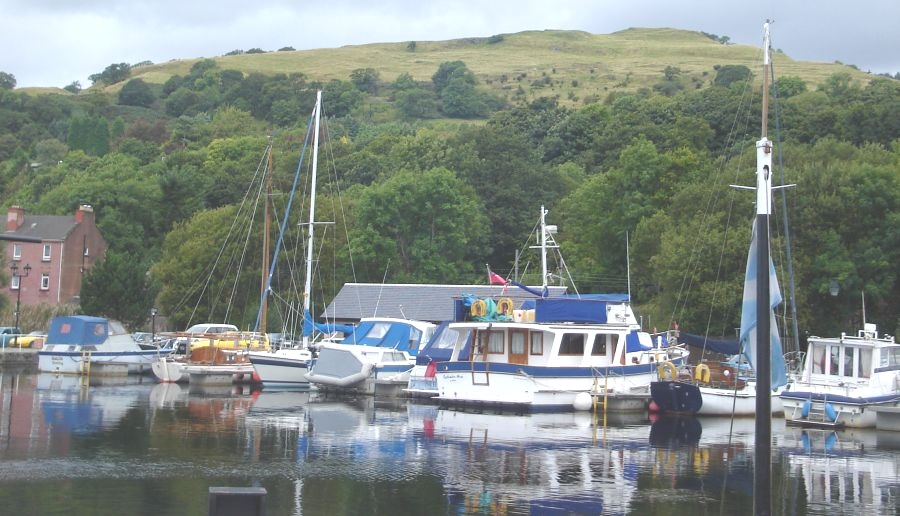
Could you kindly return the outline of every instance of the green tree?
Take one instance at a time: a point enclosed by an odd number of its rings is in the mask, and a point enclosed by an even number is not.
[[[354,219],[360,222],[351,234],[352,250],[355,261],[364,269],[362,281],[381,281],[387,271],[388,281],[417,283],[422,282],[454,283],[470,281],[474,274],[480,273],[482,253],[486,246],[488,221],[473,189],[462,182],[450,170],[439,168],[420,173],[401,171],[382,183],[374,184],[361,192]]]
[[[128,63],[115,63],[106,67],[103,72],[90,75],[89,78],[93,84],[101,83],[107,85],[112,85],[127,79],[130,74],[131,68]]]
[[[753,75],[749,68],[743,65],[718,65],[715,67],[716,71],[716,75],[713,83],[716,85],[727,87],[734,83],[742,83],[750,80]]]
[[[380,76],[377,70],[370,68],[360,68],[352,71],[350,77],[351,81],[359,90],[373,95],[377,94],[380,82]]]
[[[72,117],[69,128],[67,142],[69,148],[73,150],[82,150],[88,154],[98,156],[104,156],[109,150],[109,129],[107,120],[101,117],[81,116]]]
[[[125,105],[145,107],[150,107],[155,100],[155,96],[150,86],[141,79],[137,78],[129,81],[123,86],[119,93],[118,100],[120,105]]]
[[[0,71],[0,89],[5,90],[13,90],[16,86],[17,82],[15,76],[11,73]]]
[[[144,325],[155,299],[155,291],[147,273],[147,266],[139,256],[122,254],[111,251],[85,275],[80,294],[81,311],[86,314],[101,316],[120,321],[128,328],[133,331]]]

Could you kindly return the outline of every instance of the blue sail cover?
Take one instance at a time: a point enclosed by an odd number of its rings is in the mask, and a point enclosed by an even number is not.
[[[751,243],[745,276],[740,333],[740,341],[742,345],[743,353],[751,367],[755,368],[757,349],[756,343],[757,339],[756,334],[758,318],[756,307],[756,293],[757,249],[758,245],[756,219],[754,221]],[[768,315],[770,319],[771,339],[770,347],[771,355],[771,385],[773,389],[787,384],[786,368],[776,320],[774,310],[783,300],[778,283],[773,262],[769,257],[769,280],[770,284],[769,301],[770,310]]]
[[[733,339],[715,339],[701,335],[697,335],[679,332],[679,341],[684,343],[689,346],[708,350],[727,355],[735,355],[740,353],[740,341]]]
[[[304,312],[302,336],[307,337],[311,336],[314,329],[322,333],[342,332],[346,335],[352,333],[355,327],[348,325],[328,324],[318,323],[313,320],[310,312],[308,310]]]

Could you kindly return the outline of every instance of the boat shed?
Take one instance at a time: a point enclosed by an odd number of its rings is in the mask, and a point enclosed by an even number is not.
[[[367,317],[387,317],[413,319],[440,323],[454,318],[455,301],[466,295],[471,295],[482,298],[510,298],[517,307],[524,301],[537,297],[515,286],[488,285],[389,284],[371,283],[346,283],[327,307],[324,313],[319,315],[319,319],[341,324],[350,324]],[[557,297],[566,293],[566,286],[550,286],[548,289],[549,297]],[[539,292],[542,287],[528,287]]]

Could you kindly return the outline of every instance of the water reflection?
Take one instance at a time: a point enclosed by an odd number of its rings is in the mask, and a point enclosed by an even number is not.
[[[241,387],[205,388],[155,383],[144,377],[97,379],[85,383],[78,377],[0,374],[0,507],[25,507],[30,514],[103,514],[206,515],[206,493],[210,486],[265,486],[269,514],[663,514],[683,513],[750,514],[752,506],[753,419],[648,419],[647,414],[609,416],[605,422],[584,413],[522,415],[490,411],[448,410],[426,404],[368,398],[323,398],[314,391],[251,391]],[[897,513],[900,435],[871,431],[820,432],[786,427],[778,419],[773,429],[776,514]]]

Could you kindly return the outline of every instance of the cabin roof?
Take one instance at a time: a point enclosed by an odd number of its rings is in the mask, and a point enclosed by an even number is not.
[[[346,322],[357,321],[366,317],[389,317],[415,319],[437,323],[454,319],[454,301],[468,294],[480,297],[491,297],[495,298],[510,297],[516,306],[526,299],[536,299],[533,295],[513,286],[504,287],[500,285],[465,285],[346,283],[327,307],[318,317],[337,322]],[[549,286],[549,297],[557,297],[566,293],[566,286]],[[542,287],[530,287],[538,291]]]

